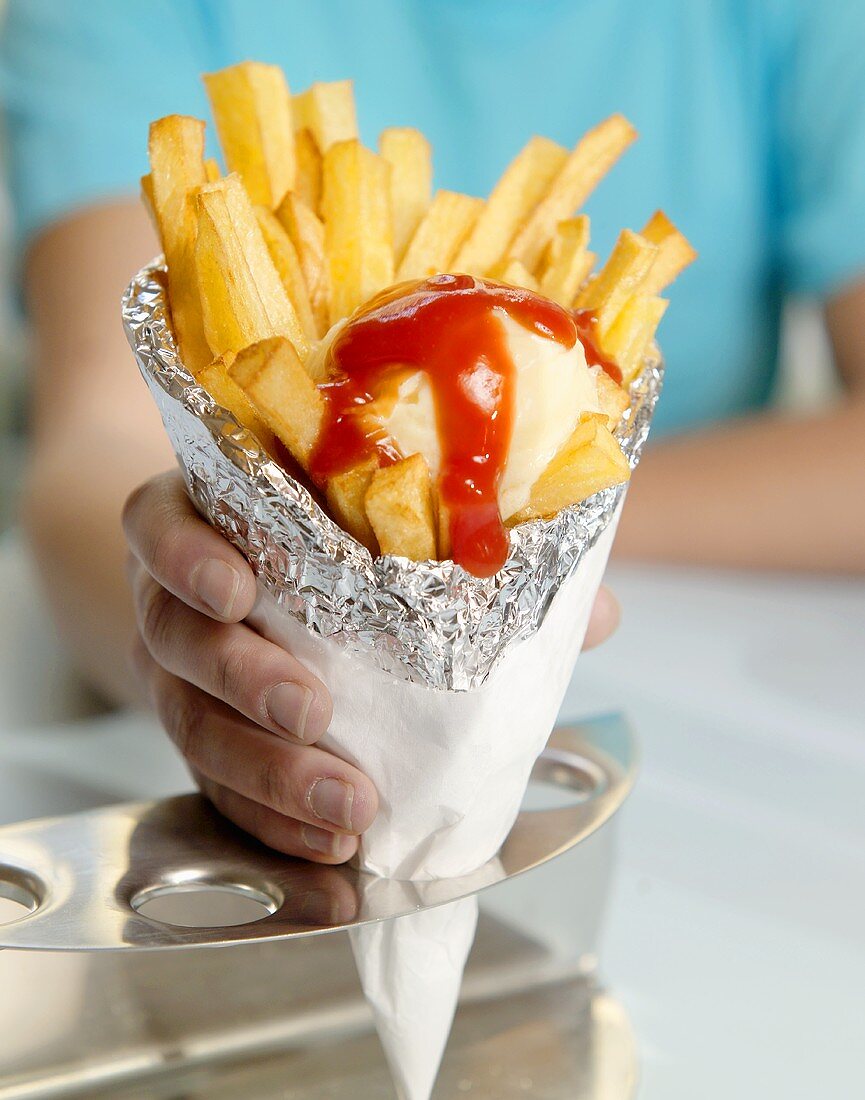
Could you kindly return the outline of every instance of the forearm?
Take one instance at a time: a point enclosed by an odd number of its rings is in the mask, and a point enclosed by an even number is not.
[[[616,545],[619,557],[721,566],[862,573],[865,567],[865,398],[861,393],[842,407],[805,418],[767,414],[650,446],[631,486]]]
[[[134,622],[132,605],[126,578],[126,545],[119,520],[125,499],[136,485],[172,463],[170,449],[159,440],[147,445],[105,435],[94,436],[82,431],[77,438],[61,436],[36,448],[25,489],[24,521],[55,621],[80,672],[109,699],[118,702],[131,702],[137,694],[128,660]]]

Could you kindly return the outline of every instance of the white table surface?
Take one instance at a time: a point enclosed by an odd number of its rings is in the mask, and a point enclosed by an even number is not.
[[[562,710],[565,719],[621,708],[632,718],[642,745],[642,776],[619,820],[612,892],[600,941],[601,973],[632,1019],[641,1047],[641,1100],[854,1100],[865,1092],[865,693],[865,583],[693,571],[616,568],[610,578],[625,608],[622,626],[614,641],[582,658]],[[184,772],[159,730],[143,715],[67,718],[84,710],[32,587],[24,559],[9,537],[0,546],[0,822],[133,798],[161,796],[189,786]],[[562,915],[578,904],[576,875],[546,876],[536,911]]]

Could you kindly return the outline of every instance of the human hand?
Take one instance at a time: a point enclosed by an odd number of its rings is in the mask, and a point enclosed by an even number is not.
[[[256,592],[255,575],[238,551],[198,516],[177,473],[162,474],[145,483],[131,495],[124,509],[124,528],[131,551],[130,572],[138,629],[133,661],[146,693],[166,730],[185,759],[202,792],[229,819],[267,845],[287,854],[329,864],[344,862],[356,852],[359,834],[371,824],[377,809],[377,794],[371,782],[359,770],[314,745],[327,729],[333,712],[328,691],[300,662],[241,622],[253,608]]]

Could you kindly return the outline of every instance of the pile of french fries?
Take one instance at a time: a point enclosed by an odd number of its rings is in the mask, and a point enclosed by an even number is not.
[[[621,369],[622,385],[599,373],[600,414],[587,414],[532,489],[529,504],[516,515],[502,517],[509,525],[552,514],[628,477],[628,465],[612,433],[628,403],[628,385],[639,372],[667,303],[659,294],[696,255],[684,237],[660,211],[637,233],[625,229],[605,265],[594,275],[596,257],[589,249],[589,219],[577,213],[591,191],[636,137],[635,129],[619,114],[606,119],[569,150],[546,138],[534,136],[509,165],[487,200],[442,190],[432,193],[431,146],[415,128],[383,130],[377,153],[360,143],[351,81],[319,83],[293,96],[279,67],[247,61],[204,77],[228,174],[205,156],[205,123],[192,117],[170,115],[151,124],[149,139],[150,172],[142,180],[142,193],[162,241],[172,322],[182,361],[200,383],[275,457],[287,455],[306,472],[325,417],[326,334],[387,286],[446,272],[465,273],[527,288],[571,309],[593,311],[595,344]],[[335,519],[374,553],[396,553],[418,560],[449,556],[448,532],[426,462],[421,455],[409,455],[381,469],[375,457],[334,476],[320,489]]]

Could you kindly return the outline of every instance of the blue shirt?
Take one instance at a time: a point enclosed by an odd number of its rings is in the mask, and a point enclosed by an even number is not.
[[[660,336],[669,370],[657,424],[666,429],[703,424],[763,406],[773,391],[781,298],[790,293],[823,296],[865,271],[865,8],[861,0],[760,0],[376,0],[92,0],[77,5],[53,0],[9,0],[0,60],[0,76],[6,109],[11,187],[20,241],[77,206],[135,190],[145,166],[148,121],[173,112],[210,116],[198,74],[247,58],[280,63],[295,91],[314,81],[354,77],[363,139],[370,144],[384,125],[419,125],[433,142],[437,185],[483,195],[531,133],[542,133],[568,145],[610,112],[621,111],[637,125],[642,137],[588,201],[595,250],[605,255],[622,225],[639,228],[656,207],[663,207],[697,246],[701,258],[674,286]]]

